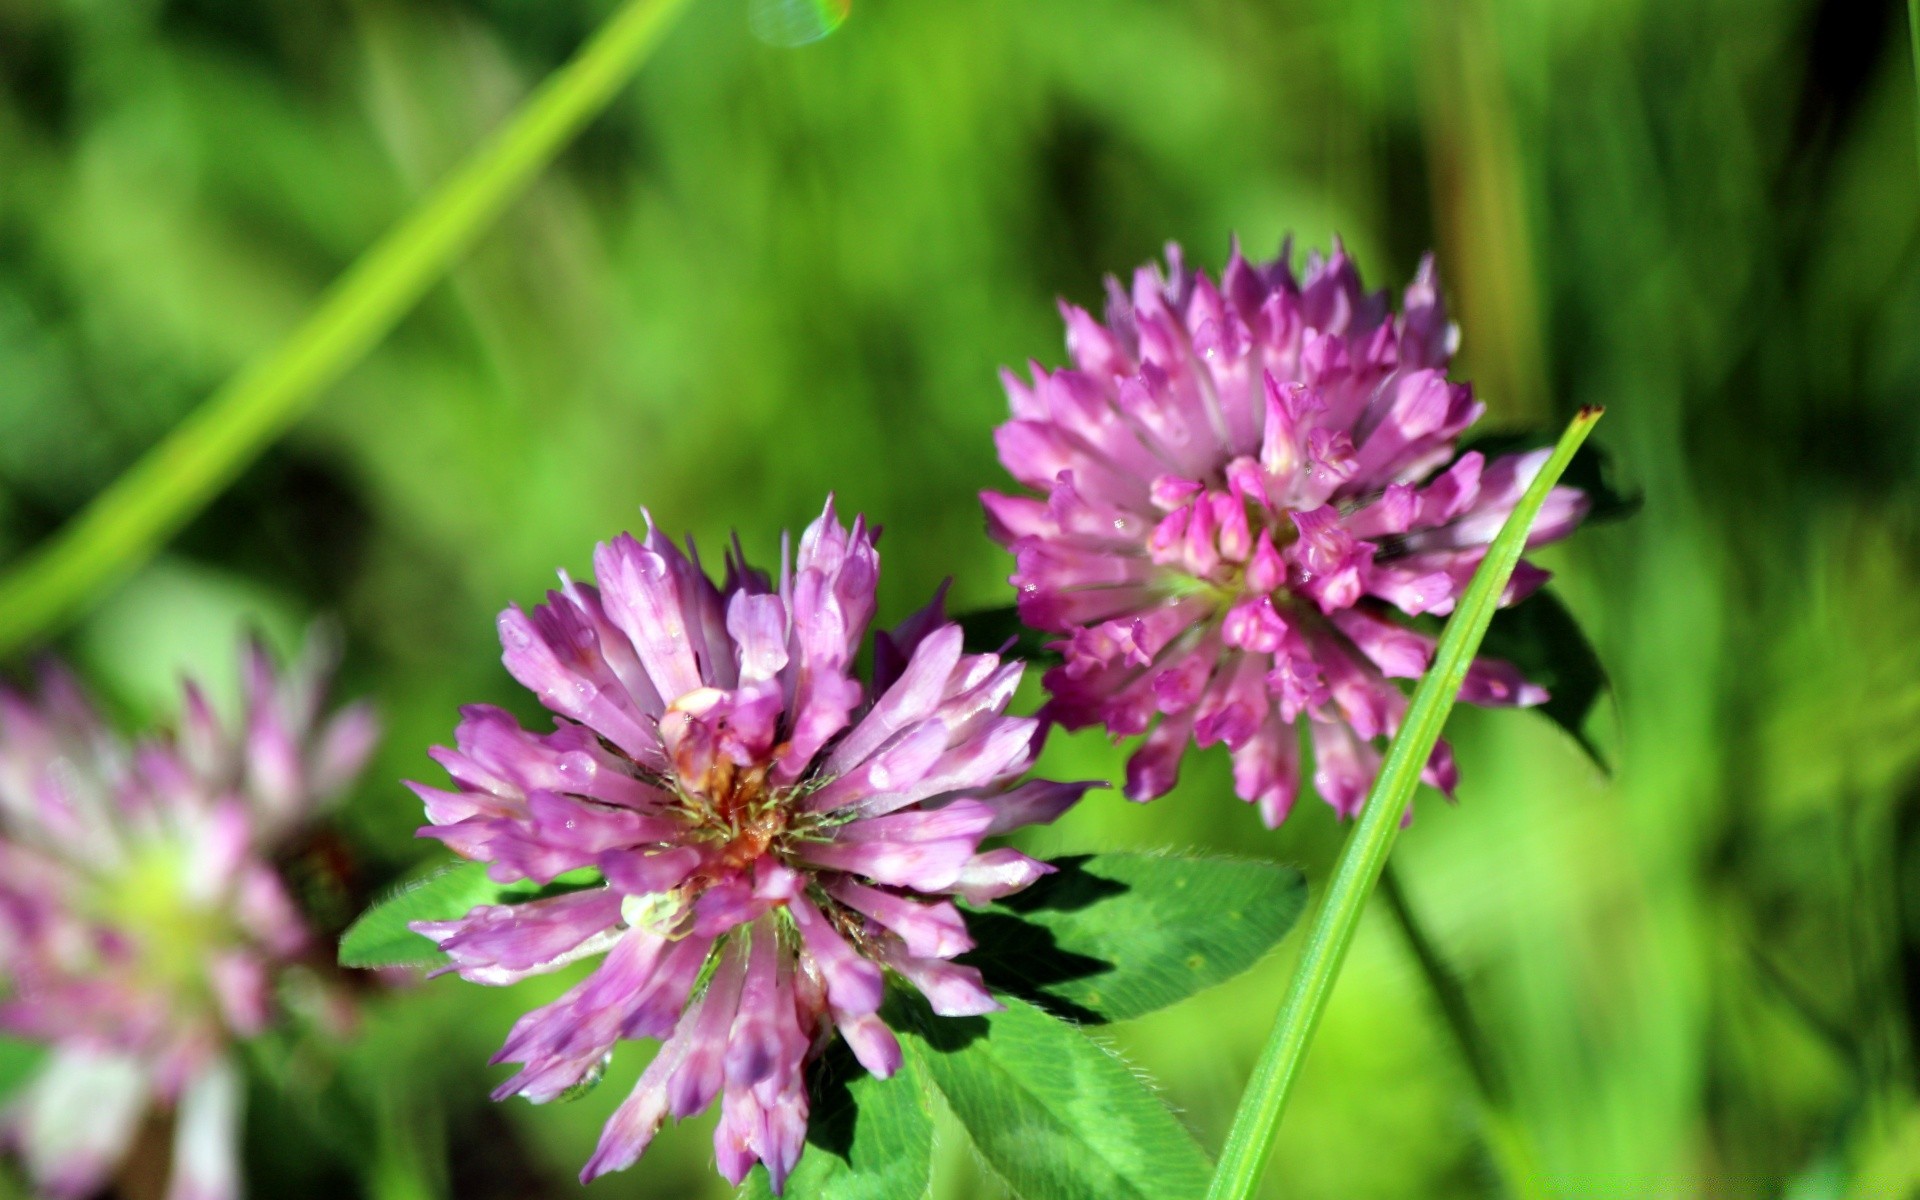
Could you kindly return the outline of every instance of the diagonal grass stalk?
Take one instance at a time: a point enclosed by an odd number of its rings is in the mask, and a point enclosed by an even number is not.
[[[1329,886],[1284,1003],[1242,1099],[1208,1191],[1208,1200],[1247,1200],[1258,1185],[1272,1152],[1274,1135],[1368,899],[1380,875],[1418,781],[1525,546],[1527,535],[1546,497],[1602,413],[1589,407],[1576,416],[1500,531],[1444,629],[1432,665],[1416,687],[1404,723],[1391,745]]]
[[[308,410],[319,395],[367,355],[591,119],[605,108],[657,44],[685,0],[625,0],[570,61],[550,75],[493,138],[346,271],[285,341],[241,371],[67,524],[0,577],[0,655],[40,638],[81,614],[104,590],[139,567]]]
[[[1908,0],[1907,8],[1908,12],[1910,41],[1916,85],[1916,92],[1915,96],[1916,112],[1920,114],[1920,0]],[[1920,146],[1920,122],[1916,122],[1916,143]]]

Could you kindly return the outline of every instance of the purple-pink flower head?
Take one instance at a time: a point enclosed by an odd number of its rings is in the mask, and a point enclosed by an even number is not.
[[[803,1149],[809,1112],[802,1068],[839,1032],[868,1071],[886,1077],[899,1066],[901,1047],[878,1015],[888,970],[919,989],[939,1014],[974,1015],[997,1007],[976,971],[949,961],[973,945],[952,896],[980,902],[1016,891],[1051,869],[1011,849],[981,849],[985,838],[1061,814],[1089,785],[1018,781],[1036,752],[1037,721],[1004,715],[1022,669],[991,654],[966,654],[938,599],[875,643],[870,689],[855,676],[855,658],[875,607],[877,536],[858,519],[846,530],[828,505],[773,581],[730,552],[722,585],[653,528],[596,547],[597,588],[568,580],[530,613],[512,607],[499,618],[506,668],[557,715],[553,733],[533,733],[490,706],[465,709],[454,749],[435,751],[455,789],[419,787],[435,836],[504,883],[596,867],[605,884],[413,927],[436,941],[465,979],[501,985],[604,952],[602,963],[574,989],[517,1022],[497,1059],[523,1065],[496,1093],[545,1102],[595,1078],[618,1040],[654,1037],[662,1047],[606,1128],[582,1180],[633,1164],[669,1115],[681,1119],[721,1102],[714,1147],[721,1173],[737,1184],[759,1160],[779,1190]]]
[[[377,730],[368,710],[355,706],[323,721],[327,666],[318,640],[302,664],[281,675],[258,644],[247,649],[239,719],[225,723],[192,683],[174,731],[132,743],[111,730],[71,676],[54,666],[44,670],[37,696],[0,687],[0,1032],[50,1045],[51,1056],[0,1117],[0,1129],[45,1195],[89,1196],[107,1185],[152,1107],[172,1112],[174,1135],[169,1200],[226,1200],[240,1193],[237,1147],[241,1082],[229,1048],[272,1024],[280,971],[311,947],[310,931],[270,858],[318,807],[352,782],[373,746]]]
[[[1047,673],[1048,715],[1070,729],[1103,724],[1116,736],[1148,735],[1127,766],[1127,795],[1145,801],[1169,791],[1188,743],[1230,747],[1238,795],[1257,804],[1269,827],[1285,819],[1299,792],[1302,721],[1313,741],[1316,789],[1343,817],[1357,813],[1408,702],[1394,680],[1415,678],[1427,668],[1436,639],[1408,627],[1401,615],[1450,613],[1491,540],[1549,453],[1456,456],[1456,440],[1483,412],[1468,387],[1446,376],[1459,335],[1446,318],[1432,261],[1424,261],[1395,315],[1384,293],[1365,293],[1353,264],[1337,242],[1330,259],[1312,255],[1297,278],[1287,258],[1254,265],[1235,249],[1219,283],[1186,268],[1172,246],[1167,271],[1142,267],[1129,293],[1111,279],[1105,321],[1063,305],[1073,369],[1004,376],[1013,418],[996,431],[1001,462],[1033,495],[983,494],[992,534],[1015,553],[1020,615],[1031,627],[1059,634],[1064,663]],[[1481,657],[1469,672],[1460,698],[1481,705],[1538,705],[1547,695],[1507,663]],[[1584,493],[1556,487],[1532,530],[1530,546],[1565,537],[1587,511]],[[1445,742],[1426,766],[1426,780],[1451,794],[1457,775]],[[1523,562],[1503,600],[1508,604],[1538,587],[1547,573]]]

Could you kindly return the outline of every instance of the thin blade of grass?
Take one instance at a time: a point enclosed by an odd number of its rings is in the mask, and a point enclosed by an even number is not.
[[[1910,43],[1916,86],[1914,98],[1917,118],[1920,118],[1920,0],[1908,0],[1908,8]],[[1916,120],[1916,146],[1920,148],[1920,120]]]
[[[648,56],[686,0],[630,0],[617,9],[570,61],[550,75],[505,125],[412,213],[357,260],[326,292],[313,312],[288,338],[221,388],[58,532],[17,562],[0,580],[0,654],[7,654],[76,618],[111,585],[137,569],[298,419],[321,393],[365,357],[591,119],[602,111]]]
[[[1271,1154],[1274,1134],[1366,904],[1384,866],[1402,818],[1522,552],[1539,507],[1601,415],[1599,408],[1580,411],[1497,535],[1441,636],[1432,666],[1415,689],[1405,721],[1387,751],[1384,762],[1338,864],[1276,1024],[1245,1091],[1208,1192],[1209,1200],[1245,1200],[1254,1193]]]

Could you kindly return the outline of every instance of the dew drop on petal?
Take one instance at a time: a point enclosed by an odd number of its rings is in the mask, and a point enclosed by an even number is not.
[[[612,1051],[608,1051],[580,1080],[557,1095],[554,1100],[562,1103],[577,1100],[595,1090],[604,1078],[612,1057]]]

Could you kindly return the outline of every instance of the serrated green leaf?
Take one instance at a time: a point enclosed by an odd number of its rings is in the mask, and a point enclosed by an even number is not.
[[[39,1072],[49,1052],[44,1044],[11,1037],[0,1036],[0,1102],[10,1098]]]
[[[599,873],[588,869],[567,873],[544,887],[526,880],[502,886],[487,877],[485,863],[459,862],[402,885],[368,908],[341,936],[338,961],[345,967],[366,968],[444,964],[448,958],[428,939],[408,929],[410,922],[458,919],[479,905],[519,903],[599,884]]]
[[[1480,650],[1482,654],[1514,663],[1529,679],[1549,689],[1550,699],[1537,710],[1570,735],[1601,770],[1610,773],[1610,767],[1589,732],[1588,720],[1609,684],[1605,668],[1575,618],[1557,597],[1542,589],[1515,606],[1496,612]]]
[[[1046,647],[1048,636],[1024,625],[1014,605],[959,615],[953,619],[962,627],[964,647],[971,653],[993,653],[1024,661],[1050,665],[1060,662],[1060,655]]]
[[[1128,1019],[1176,1002],[1245,971],[1292,928],[1304,907],[1306,887],[1299,870],[1273,863],[1213,857],[1121,853],[1055,859],[1056,873],[984,910],[966,914],[979,949],[961,960],[981,970],[991,984],[1083,1024]]]
[[[917,996],[899,995],[889,1010],[907,1053],[944,1097],[987,1163],[1023,1200],[1178,1200],[1203,1194],[1212,1168],[1206,1155],[1180,1122],[1128,1065],[1071,1025],[1018,998],[1002,995],[1005,1010],[981,1017],[949,1018],[934,1016]]]
[[[809,1075],[811,1112],[806,1149],[785,1187],[785,1200],[916,1200],[927,1195],[931,1186],[933,1128],[922,1074],[910,1057],[890,1079],[880,1080],[862,1070],[844,1044],[838,1041]],[[773,1195],[765,1168],[757,1166],[738,1194],[741,1200],[770,1200]]]

